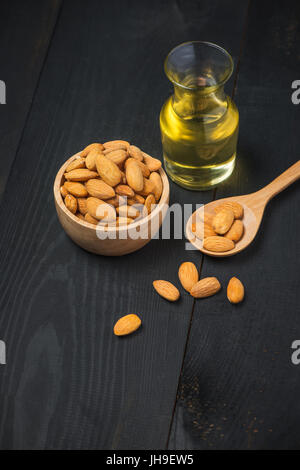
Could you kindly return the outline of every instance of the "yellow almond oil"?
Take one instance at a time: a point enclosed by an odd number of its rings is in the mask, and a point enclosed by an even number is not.
[[[234,102],[224,93],[223,85],[231,73],[229,69],[232,64],[230,60],[224,64],[213,67],[213,61],[210,56],[209,67],[204,60],[199,67],[179,68],[177,56],[176,63],[171,65],[167,62],[172,50],[167,59],[166,71],[168,76],[174,84],[174,95],[168,98],[162,108],[160,115],[160,122],[165,168],[171,179],[183,187],[194,190],[204,190],[209,189],[224,180],[232,173],[235,163],[238,134],[239,114]],[[195,47],[194,43],[187,43],[183,46],[190,45]],[[178,46],[174,51],[182,46]]]

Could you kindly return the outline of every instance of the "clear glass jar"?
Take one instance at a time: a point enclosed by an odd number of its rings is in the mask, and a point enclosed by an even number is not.
[[[182,44],[174,48],[167,56],[164,67],[167,76],[174,86],[174,95],[168,98],[162,108],[160,115],[160,123],[165,167],[168,174],[173,181],[188,189],[197,190],[206,190],[216,185],[231,175],[235,164],[239,117],[237,108],[234,103],[224,92],[224,85],[231,75],[233,70],[233,61],[228,52],[218,46],[207,42],[195,41]]]

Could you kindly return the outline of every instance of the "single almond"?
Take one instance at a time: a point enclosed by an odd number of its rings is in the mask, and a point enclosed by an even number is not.
[[[227,233],[225,234],[225,238],[227,238],[235,242],[235,243],[239,241],[243,235],[244,231],[244,225],[242,221],[238,219],[234,221],[231,227]]]
[[[131,145],[130,145],[128,149],[128,152],[130,156],[131,157],[138,160],[142,162],[143,160],[143,155],[141,151],[137,146]]]
[[[141,168],[143,176],[145,177],[149,177],[150,175],[150,171],[148,167],[141,161],[133,158],[134,157],[129,157],[125,162],[125,170],[127,166],[128,165],[132,162],[133,162],[137,163],[140,168]]]
[[[226,209],[231,209],[234,213],[235,220],[236,219],[240,219],[243,217],[244,211],[243,206],[240,204],[236,202],[232,201],[227,201],[223,203],[222,203],[214,209],[215,211],[215,213],[217,213],[221,210]]]
[[[123,205],[116,208],[117,214],[122,217],[136,218],[140,216],[140,211],[133,206]]]
[[[131,187],[127,185],[124,185],[120,184],[115,187],[115,192],[120,195],[125,196],[129,198],[133,198],[135,194]]]
[[[124,316],[118,320],[114,326],[114,334],[117,336],[122,336],[130,334],[137,330],[141,325],[141,320],[137,315],[133,314],[129,314],[129,315]]]
[[[116,215],[115,208],[101,200],[94,197],[89,197],[87,200],[87,211],[89,215],[98,220],[111,221],[116,220]]]
[[[229,282],[227,288],[227,297],[230,302],[234,304],[241,302],[244,298],[244,287],[241,281],[237,278],[236,277],[232,277]]]
[[[120,148],[120,146],[124,146],[124,148],[128,149],[129,145],[130,146],[129,142],[122,140],[112,140],[114,141],[109,141],[104,143],[103,145],[105,149],[110,148]]]
[[[81,157],[77,158],[74,159],[67,167],[65,171],[68,172],[76,169],[85,168],[86,164],[85,163],[85,159]]]
[[[119,143],[116,144],[111,146],[104,149],[102,153],[105,155],[107,155],[112,152],[120,150],[125,151],[127,156],[127,152],[128,146],[124,145],[126,144]]]
[[[137,162],[133,160],[127,165],[126,166],[126,177],[128,185],[135,191],[138,192],[142,190],[144,185],[144,181],[142,171]]]
[[[85,221],[94,225],[98,225],[99,221],[93,217],[88,213],[86,213],[84,217],[85,217]]]
[[[88,153],[88,154],[85,161],[86,165],[86,166],[89,170],[96,171],[96,164],[95,159],[97,155],[101,154],[101,152],[99,149],[95,148]]]
[[[170,301],[174,301],[178,300],[180,296],[180,292],[179,291],[171,282],[163,280],[156,280],[154,281],[153,282],[153,286],[157,293],[164,298]]]
[[[233,223],[234,219],[234,212],[230,209],[225,208],[219,211],[214,217],[212,223],[212,227],[214,231],[218,234],[222,235],[226,233],[230,228]]]
[[[152,172],[149,177],[149,180],[153,183],[154,187],[153,193],[157,202],[160,198],[162,193],[163,187],[161,176],[156,172]]]
[[[119,149],[111,151],[107,155],[106,153],[107,158],[108,158],[114,162],[118,166],[123,164],[127,157],[127,152],[123,150]]]
[[[83,169],[78,169],[72,170],[67,173],[64,174],[65,178],[69,181],[86,181],[92,178],[95,178],[99,175],[94,171],[92,171],[85,168],[81,168]]]
[[[208,278],[204,278],[199,281],[191,288],[190,293],[194,298],[205,298],[211,296],[215,294],[221,289],[221,285],[217,278],[215,277],[206,277]]]
[[[144,152],[142,152],[143,158],[144,158],[144,162],[147,166],[149,168],[150,172],[154,171],[158,171],[161,167],[161,161],[157,159],[152,157],[146,153]]]
[[[217,235],[209,224],[201,222],[202,221],[197,221],[197,223],[192,223],[192,232],[195,233],[196,237],[202,240],[205,238],[212,236],[216,236]]]
[[[113,187],[120,183],[122,176],[121,172],[117,165],[111,160],[105,156],[103,155],[97,155],[95,159],[97,170],[102,179],[109,185]]]
[[[206,238],[205,237],[203,244],[203,248],[209,251],[216,252],[224,252],[229,251],[233,249],[235,245],[233,241],[227,238],[219,236],[211,236]]]
[[[154,192],[155,191],[154,182],[147,178],[144,178],[143,181],[143,189],[140,191],[138,191],[140,195],[144,196],[148,196],[149,194]]]
[[[113,198],[115,195],[115,190],[109,185],[102,180],[98,179],[90,179],[90,180],[86,182],[86,188],[89,195],[97,198],[106,200],[107,199]]]
[[[141,195],[135,194],[134,199],[137,202],[135,203],[141,204],[145,204],[145,200]]]
[[[81,183],[77,182],[76,182],[69,181],[65,182],[64,186],[69,193],[76,197],[86,197],[88,194],[86,187]]]
[[[73,196],[71,194],[67,194],[64,200],[66,206],[69,211],[74,214],[77,212],[77,199]]]
[[[85,198],[77,198],[78,209],[80,213],[84,216],[87,212],[87,199]]]
[[[193,286],[198,282],[199,278],[198,270],[197,269],[194,263],[190,262],[185,262],[180,265],[178,272],[179,279],[184,289],[190,292]]]
[[[156,205],[156,200],[154,196],[154,194],[150,193],[147,197],[145,201],[145,209],[146,213],[145,216],[149,215],[155,207]]]
[[[104,148],[104,146],[100,143],[94,143],[90,144],[81,151],[81,153],[80,153],[82,157],[86,157],[89,153],[90,152],[95,149],[101,152]]]
[[[68,192],[64,185],[60,187],[60,191],[63,198],[65,198],[68,193]]]

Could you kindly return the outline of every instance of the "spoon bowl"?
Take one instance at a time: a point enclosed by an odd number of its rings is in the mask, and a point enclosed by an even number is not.
[[[231,256],[240,252],[249,246],[254,239],[259,229],[261,223],[265,208],[270,199],[300,178],[300,160],[269,184],[257,192],[241,196],[225,198],[213,201],[196,210],[190,217],[186,226],[186,236],[192,245],[205,254],[215,257],[226,257]],[[206,250],[203,246],[203,240],[196,236],[192,229],[192,225],[195,220],[203,220],[204,215],[212,216],[215,215],[215,208],[225,202],[236,202],[242,205],[244,209],[244,215],[243,219],[244,229],[244,233],[241,239],[237,242],[232,250],[223,252],[215,252]]]

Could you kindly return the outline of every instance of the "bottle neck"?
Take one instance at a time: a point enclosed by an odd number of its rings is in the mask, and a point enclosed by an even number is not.
[[[228,104],[226,96],[224,92],[224,87],[222,86],[206,88],[186,89],[177,85],[174,85],[173,108],[178,116],[184,119],[203,119],[207,120],[211,117],[221,117],[226,112]]]

